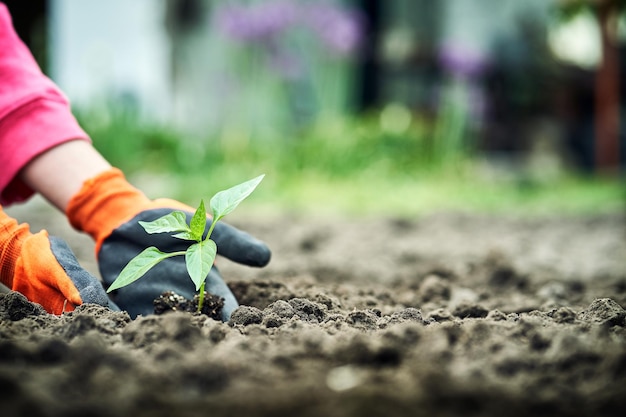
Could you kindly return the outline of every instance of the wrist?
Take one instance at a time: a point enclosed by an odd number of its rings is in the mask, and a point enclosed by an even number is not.
[[[20,172],[19,179],[31,189],[39,193],[43,196],[61,211],[66,210],[69,199],[78,192],[85,181],[111,168],[110,164],[85,140],[70,140],[45,150],[30,160]]]
[[[116,168],[111,168],[85,181],[79,191],[69,200],[66,210],[66,215],[70,223],[75,229],[88,233],[96,242],[98,247],[104,239],[110,235],[113,230],[136,215],[139,210],[149,204],[150,200],[140,191],[129,183],[122,172]]]

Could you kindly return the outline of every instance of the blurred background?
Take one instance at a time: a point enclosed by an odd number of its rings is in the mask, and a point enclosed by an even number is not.
[[[70,98],[75,114],[100,151],[151,196],[176,197],[194,206],[217,191],[266,172],[267,177],[252,200],[257,213],[280,210],[408,215],[445,210],[572,213],[622,210],[625,202],[626,126],[622,61],[626,63],[626,0],[395,0],[391,1],[233,0],[29,0],[6,1],[18,32],[45,71]]]

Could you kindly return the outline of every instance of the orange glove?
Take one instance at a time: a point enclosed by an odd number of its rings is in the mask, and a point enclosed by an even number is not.
[[[49,236],[45,230],[35,234],[30,233],[28,224],[20,224],[4,213],[0,205],[0,282],[12,289],[20,292],[31,301],[41,304],[49,313],[60,314],[65,311],[72,311],[77,306],[83,303],[96,303],[105,306],[109,305],[109,300],[100,282],[80,266],[71,250],[63,240]]]
[[[185,250],[189,243],[179,239],[173,239],[167,234],[147,234],[137,221],[152,221],[175,210],[185,211],[190,219],[195,210],[188,206],[170,199],[151,200],[127,182],[120,170],[112,168],[83,183],[82,189],[70,200],[66,211],[69,221],[75,228],[92,236],[96,242],[96,254],[101,275],[105,285],[110,285],[129,261],[149,246],[155,246],[165,252]],[[144,277],[125,287],[118,289],[110,295],[120,308],[129,312],[131,316],[152,314],[153,310],[153,300],[167,289],[192,299],[196,288],[187,272],[184,257],[176,256],[165,260],[150,270]],[[270,252],[266,245],[251,236],[220,221],[213,231],[212,238],[217,244],[219,254],[236,262],[252,266],[264,266],[270,260]],[[223,319],[228,320],[230,314],[238,305],[234,296],[214,266],[206,280],[206,290],[224,298]]]

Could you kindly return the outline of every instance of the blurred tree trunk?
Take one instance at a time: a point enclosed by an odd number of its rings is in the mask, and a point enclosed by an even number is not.
[[[617,32],[619,5],[619,0],[599,0],[595,8],[601,34],[602,58],[596,74],[595,87],[595,160],[597,172],[603,174],[616,174],[620,164],[620,99],[619,95],[620,71]]]

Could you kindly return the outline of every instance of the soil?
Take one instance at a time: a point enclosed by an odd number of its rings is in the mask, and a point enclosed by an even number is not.
[[[158,315],[176,311],[192,313],[198,312],[198,307],[200,300],[197,293],[192,300],[186,298],[172,291],[165,291],[160,296],[153,300],[154,308],[154,313]],[[224,299],[205,291],[200,313],[216,320],[221,320],[224,303]]]
[[[15,292],[0,296],[0,400],[2,416],[181,416],[204,415],[237,416],[623,416],[626,405],[626,219],[622,214],[530,218],[444,213],[412,219],[319,218],[291,216],[236,219],[231,223],[270,243],[274,258],[266,269],[250,269],[219,260],[220,269],[242,305],[226,324],[202,315],[177,311],[131,319],[125,312],[112,312],[96,305],[85,305],[61,316],[50,315]]]

